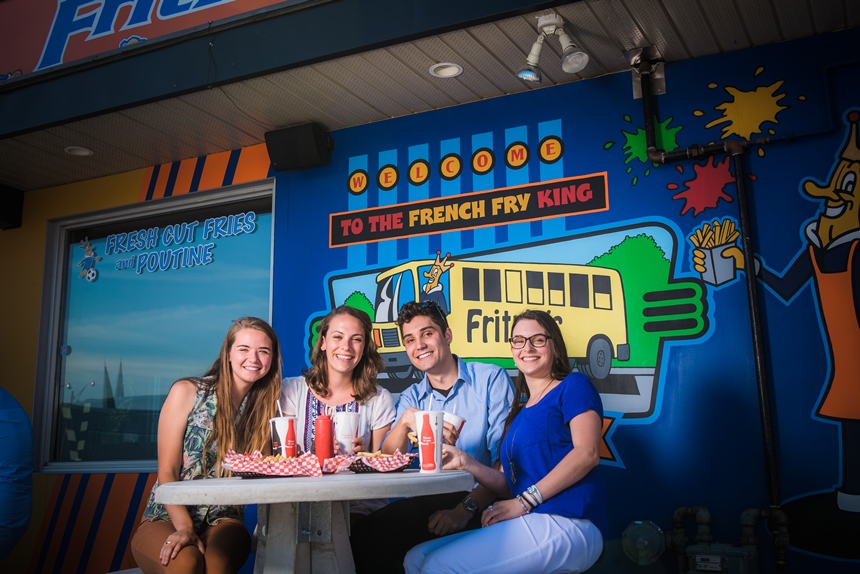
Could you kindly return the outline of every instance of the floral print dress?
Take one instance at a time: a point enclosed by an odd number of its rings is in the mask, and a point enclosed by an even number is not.
[[[198,383],[195,401],[189,416],[183,443],[183,457],[180,480],[196,480],[215,477],[215,469],[217,456],[216,445],[214,441],[204,453],[205,444],[213,430],[213,420],[217,406],[217,401],[213,386]],[[213,505],[204,506],[187,506],[195,531],[199,531],[204,524],[213,525],[225,519],[243,520],[243,508],[239,506]],[[150,494],[142,519],[150,521],[171,521],[164,506],[155,502],[155,495],[158,485],[157,480]],[[247,396],[242,402],[236,416],[237,421],[244,411],[247,400]],[[204,473],[204,455],[206,472]]]

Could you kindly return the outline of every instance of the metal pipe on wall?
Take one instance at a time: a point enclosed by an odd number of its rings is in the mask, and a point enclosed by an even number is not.
[[[723,153],[731,155],[735,171],[734,176],[738,197],[739,222],[744,260],[745,281],[748,297],[760,415],[764,446],[766,478],[770,505],[775,514],[781,513],[775,445],[765,360],[765,355],[761,316],[756,284],[754,251],[751,233],[748,198],[744,165],[744,153],[750,145],[766,143],[766,139],[753,142],[734,140],[716,144],[694,145],[684,149],[667,152],[656,148],[655,123],[650,76],[654,64],[643,59],[638,64],[644,115],[647,155],[650,161],[662,164],[689,159],[699,159]],[[779,566],[785,566],[783,551],[781,564],[777,561]],[[787,531],[787,521],[783,525]]]

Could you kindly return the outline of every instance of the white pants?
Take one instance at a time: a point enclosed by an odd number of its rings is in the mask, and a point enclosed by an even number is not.
[[[602,552],[603,540],[600,531],[589,520],[564,518],[556,515],[533,513],[518,518],[497,523],[488,527],[447,536],[423,543],[413,548],[405,557],[404,566],[407,574],[459,574],[489,572],[496,574],[583,573],[594,564]]]

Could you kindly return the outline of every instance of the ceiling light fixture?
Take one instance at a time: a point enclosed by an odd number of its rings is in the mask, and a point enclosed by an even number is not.
[[[446,62],[438,63],[430,67],[429,72],[432,76],[440,78],[451,78],[459,76],[463,73],[463,68],[458,64]]]
[[[94,152],[91,149],[79,146],[69,146],[64,149],[64,151],[69,154],[75,156],[83,157],[93,155]]]
[[[564,22],[561,16],[555,12],[537,17],[537,25],[539,32],[537,39],[533,44],[526,61],[526,66],[516,74],[521,80],[538,83],[542,80],[538,65],[545,37],[554,35],[558,37],[562,50],[562,70],[568,73],[578,73],[585,68],[589,60],[588,54],[577,48],[564,29]]]

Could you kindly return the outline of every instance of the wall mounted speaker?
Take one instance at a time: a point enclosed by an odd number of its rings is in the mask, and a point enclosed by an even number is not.
[[[324,126],[318,123],[308,123],[265,133],[265,140],[269,156],[274,170],[279,171],[317,167],[328,164],[331,157],[331,152],[334,148],[334,143]]]
[[[21,227],[22,223],[24,196],[24,191],[1,184],[0,185],[0,229],[4,230]]]

